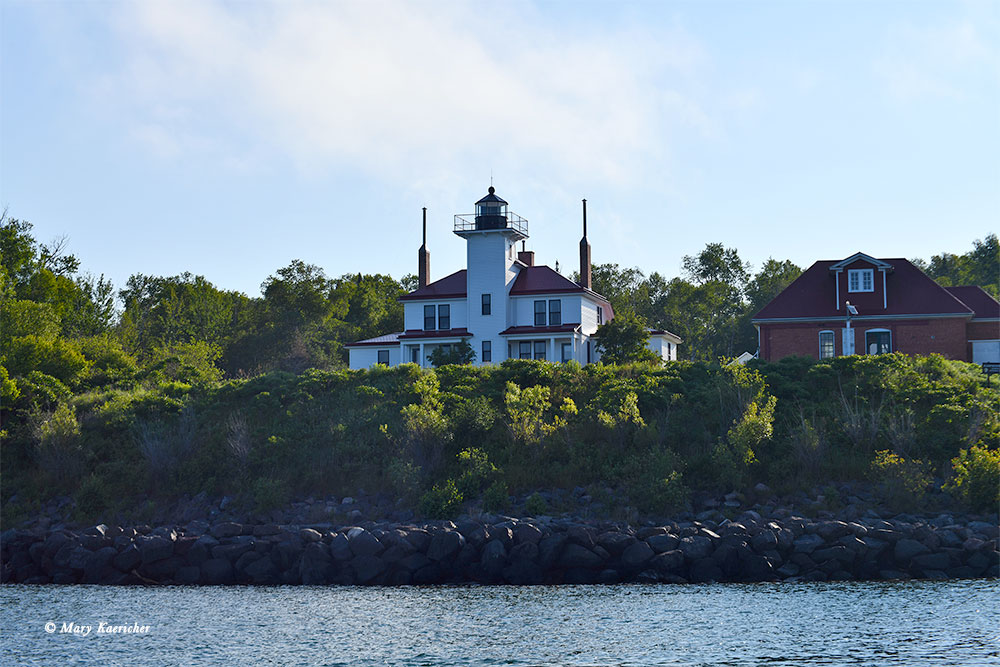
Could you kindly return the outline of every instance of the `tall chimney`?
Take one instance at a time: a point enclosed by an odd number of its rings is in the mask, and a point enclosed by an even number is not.
[[[430,255],[426,247],[426,239],[427,225],[426,216],[427,208],[423,206],[423,243],[418,252],[418,289],[426,287],[428,283],[430,271]]]
[[[580,242],[580,277],[579,284],[586,289],[592,289],[591,250],[590,245],[587,239],[587,200],[583,198],[583,237]]]

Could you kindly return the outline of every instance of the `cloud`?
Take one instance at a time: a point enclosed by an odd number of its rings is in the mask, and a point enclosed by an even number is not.
[[[585,179],[626,183],[643,175],[647,163],[669,152],[669,136],[680,127],[712,134],[712,120],[690,85],[706,57],[699,43],[678,25],[654,34],[640,26],[569,29],[538,17],[531,3],[493,5],[487,14],[482,4],[385,1],[368,2],[272,3],[151,2],[116,5],[114,24],[125,54],[121,64],[98,82],[109,107],[124,115],[130,132],[159,155],[176,155],[190,145],[227,152],[272,150],[308,168],[336,163],[387,176],[450,170],[454,164],[488,161],[512,169],[528,165]]]
[[[984,40],[977,25],[970,19],[945,24],[923,27],[908,25],[895,26],[890,30],[884,54],[875,62],[874,70],[892,96],[905,100],[932,97],[961,99],[973,94],[978,77],[972,78],[972,74],[982,68],[990,68],[995,82],[998,72],[995,49]]]

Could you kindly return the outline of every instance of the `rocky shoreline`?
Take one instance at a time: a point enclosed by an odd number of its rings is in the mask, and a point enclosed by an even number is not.
[[[943,514],[933,517],[897,516],[887,519],[867,515],[849,520],[804,517],[778,508],[765,516],[748,509],[732,519],[694,519],[640,527],[563,518],[516,518],[485,515],[453,522],[359,522],[355,525],[251,523],[191,521],[183,526],[127,527],[100,525],[86,529],[10,529],[0,534],[0,559],[3,583],[46,584],[175,585],[395,585],[461,583],[502,584],[621,583],[666,583],[933,579],[1000,577],[1000,530],[995,522]]]

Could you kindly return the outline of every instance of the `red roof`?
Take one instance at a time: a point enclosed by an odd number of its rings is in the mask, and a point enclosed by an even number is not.
[[[959,317],[972,315],[972,309],[954,296],[906,259],[898,258],[880,260],[891,265],[894,271],[886,274],[887,308],[868,313],[862,312],[860,316],[949,315]],[[836,282],[838,274],[829,270],[840,262],[836,260],[825,260],[816,262],[754,316],[753,320],[786,319],[807,318],[811,319],[838,318],[844,316],[844,302],[850,299],[850,295],[840,293],[840,310],[836,309]]]
[[[544,265],[528,266],[521,269],[510,290],[510,295],[520,295],[546,293],[562,293],[585,292],[585,288],[563,276],[549,267]]]
[[[570,323],[562,325],[538,327],[534,326],[516,326],[510,327],[500,333],[500,335],[535,334],[564,333],[574,332],[580,327],[580,323]]]
[[[1000,303],[979,286],[954,286],[945,288],[948,292],[957,298],[964,304],[974,311],[974,317],[978,319],[1000,319]]]
[[[401,296],[398,300],[410,300],[456,298],[464,298],[466,294],[466,270],[460,270],[455,273],[433,282],[408,294]]]
[[[445,330],[407,330],[398,336],[399,340],[410,339],[440,338],[457,337],[468,337],[472,335],[466,328],[456,328]]]

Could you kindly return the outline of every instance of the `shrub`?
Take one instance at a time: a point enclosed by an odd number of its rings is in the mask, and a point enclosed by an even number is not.
[[[447,365],[465,365],[470,364],[476,359],[476,354],[472,347],[468,342],[463,341],[457,344],[449,346],[437,346],[427,358],[435,368],[441,367]]]
[[[254,481],[251,491],[254,506],[257,512],[269,511],[284,506],[289,502],[291,495],[288,485],[282,480],[270,478],[260,478]]]
[[[525,510],[529,515],[534,516],[545,515],[548,511],[548,503],[540,493],[536,492],[527,498],[525,505]]]
[[[497,472],[497,468],[490,461],[485,451],[477,448],[468,448],[460,452],[457,457],[461,473],[457,482],[457,487],[464,497],[470,497],[479,494]]]
[[[453,480],[447,479],[443,484],[435,485],[421,499],[419,509],[423,515],[433,519],[451,519],[460,514],[463,497]]]
[[[483,499],[482,503],[483,509],[489,512],[496,512],[503,511],[509,508],[510,500],[507,484],[501,480],[497,480],[486,489],[483,495]]]
[[[83,452],[79,443],[80,429],[73,408],[66,404],[60,404],[52,413],[38,423],[37,430],[36,460],[41,471],[57,486],[62,487],[76,478],[83,464]]]
[[[387,477],[394,493],[401,497],[409,499],[416,497],[420,486],[421,469],[410,461],[403,458],[395,458],[390,461],[386,471]]]
[[[666,476],[652,479],[639,486],[634,493],[633,501],[640,510],[646,513],[656,513],[663,514],[683,509],[688,504],[690,497],[690,492],[683,482],[681,473],[675,470],[671,472]]]
[[[109,506],[110,495],[102,480],[95,475],[91,474],[82,483],[74,495],[76,503],[76,513],[82,521],[97,521],[101,512],[105,511]]]
[[[959,456],[952,460],[953,472],[951,479],[944,485],[944,490],[961,499],[973,508],[996,512],[1000,503],[1000,450],[992,450],[979,446],[974,446],[967,450],[960,450]]]
[[[892,505],[902,508],[909,508],[914,506],[923,496],[932,479],[925,463],[919,460],[909,460],[888,450],[882,450],[875,453],[875,457],[871,464],[871,475],[873,480],[882,484],[886,500]]]

